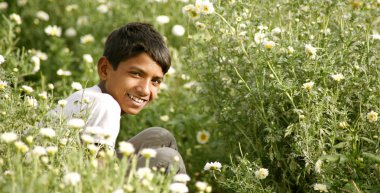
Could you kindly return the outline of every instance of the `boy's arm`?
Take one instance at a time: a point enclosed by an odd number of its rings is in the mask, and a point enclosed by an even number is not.
[[[86,125],[84,133],[86,131],[86,127],[97,127],[100,131],[99,135],[109,134],[109,137],[104,139],[101,136],[96,139],[96,143],[105,144],[110,146],[113,148],[120,129],[120,125],[121,111],[119,104],[114,100],[112,96],[104,94],[94,99]]]

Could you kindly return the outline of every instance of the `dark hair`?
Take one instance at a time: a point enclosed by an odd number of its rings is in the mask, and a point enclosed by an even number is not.
[[[106,41],[103,55],[109,60],[112,65],[114,70],[116,70],[120,62],[125,60],[136,56],[144,52],[148,54],[152,59],[160,65],[164,74],[167,72],[170,67],[171,63],[171,59],[169,51],[165,44],[163,37],[154,29],[152,25],[144,23],[133,22],[121,27],[111,32]]]

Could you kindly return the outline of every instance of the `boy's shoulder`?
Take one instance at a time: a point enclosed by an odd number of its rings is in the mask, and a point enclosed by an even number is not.
[[[95,86],[83,89],[75,92],[65,99],[67,103],[63,109],[63,112],[66,117],[71,117],[75,114],[77,114],[85,110],[102,110],[106,109],[108,111],[112,111],[114,112],[121,111],[120,107],[118,103],[110,94],[102,93],[100,88],[96,84]],[[58,106],[53,110],[58,113],[61,107]]]
[[[117,103],[117,101],[110,95],[106,93],[102,93],[101,88],[100,90],[99,86],[95,85],[95,86],[83,89],[75,92],[66,99],[69,100],[80,100],[86,103],[89,99],[91,103],[92,101],[90,100],[94,100],[99,99],[96,101],[101,102],[106,102]]]

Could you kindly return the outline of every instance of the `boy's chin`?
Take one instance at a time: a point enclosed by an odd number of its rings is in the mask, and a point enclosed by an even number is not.
[[[150,102],[147,103],[140,107],[139,108],[129,107],[122,109],[121,108],[122,113],[120,114],[125,115],[123,114],[131,115],[135,115],[139,114],[142,110],[148,106],[149,106]]]
[[[128,109],[124,111],[123,109],[121,114],[124,115],[124,114],[129,115],[136,115],[141,112],[142,109]]]

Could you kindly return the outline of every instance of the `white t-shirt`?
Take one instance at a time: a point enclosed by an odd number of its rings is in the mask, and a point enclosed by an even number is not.
[[[104,144],[108,145],[114,149],[115,144],[119,131],[120,127],[121,109],[117,101],[110,95],[102,92],[100,88],[97,85],[92,87],[81,90],[74,93],[66,99],[67,103],[63,109],[59,106],[53,110],[53,114],[58,114],[62,111],[65,118],[69,119],[75,117],[80,117],[88,113],[88,118],[84,128],[84,133],[86,133],[86,127],[97,127],[110,135],[105,139],[100,138],[96,138],[96,143]]]

